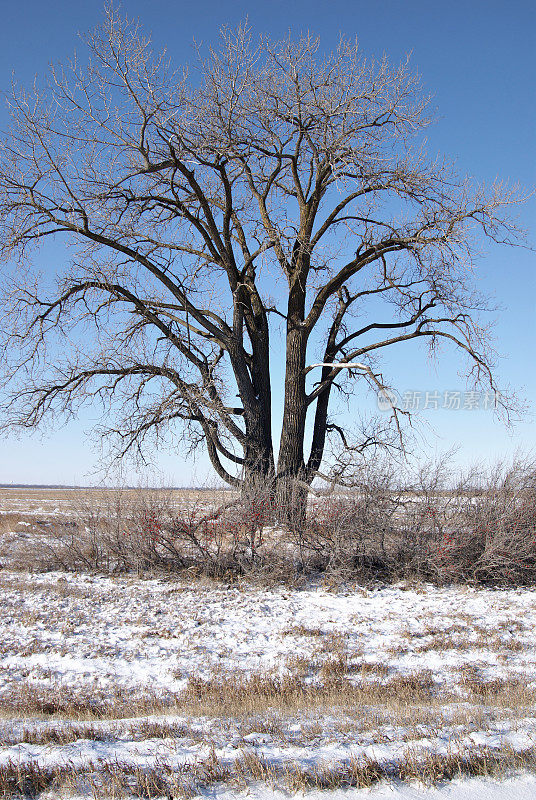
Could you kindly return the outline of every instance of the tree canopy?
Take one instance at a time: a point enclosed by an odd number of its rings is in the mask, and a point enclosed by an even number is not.
[[[334,436],[347,452],[380,443],[384,432],[372,429],[356,442],[328,415],[335,388],[349,392],[358,378],[375,389],[390,387],[379,358],[385,349],[421,338],[433,350],[442,340],[463,352],[471,380],[495,388],[489,332],[481,317],[486,302],[473,289],[471,274],[481,237],[516,244],[519,234],[508,220],[508,209],[519,194],[499,183],[487,189],[456,173],[447,161],[427,156],[422,133],[432,121],[429,100],[407,63],[367,60],[354,41],[343,40],[332,54],[322,55],[318,40],[308,36],[276,42],[254,37],[247,27],[222,31],[219,46],[198,53],[194,72],[174,70],[166,54],[154,54],[139,27],[108,8],[103,25],[85,38],[90,60],[53,68],[46,84],[26,92],[15,87],[9,101],[12,123],[0,150],[0,254],[27,268],[4,280],[2,347],[4,356],[5,425],[37,426],[49,413],[74,413],[80,403],[97,396],[107,404],[107,429],[117,436],[121,454],[142,447],[147,437],[179,424],[190,447],[205,445],[217,475],[234,486],[260,476],[309,484],[321,473],[327,439]],[[70,243],[69,263],[59,266],[55,285],[32,273],[33,250],[49,237]],[[280,442],[274,443],[272,398],[274,358],[284,360],[285,380]],[[283,327],[284,348],[274,350],[274,330]],[[391,420],[396,432],[402,410],[394,408]],[[312,443],[306,448],[307,421],[312,427]]]

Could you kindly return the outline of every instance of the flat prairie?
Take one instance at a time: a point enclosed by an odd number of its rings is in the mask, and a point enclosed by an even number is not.
[[[216,506],[223,504],[235,495],[231,490],[221,489],[187,489],[118,488],[64,488],[0,487],[0,513],[44,514],[53,517],[59,515],[73,516],[81,508],[95,506],[105,506],[114,502],[119,494],[129,503],[141,495],[164,499],[178,509],[190,506],[195,503]]]

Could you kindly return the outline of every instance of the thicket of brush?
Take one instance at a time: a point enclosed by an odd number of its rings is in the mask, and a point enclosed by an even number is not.
[[[186,510],[178,510],[169,496],[139,490],[134,499],[118,491],[108,505],[84,509],[76,523],[47,529],[47,544],[40,543],[41,566],[112,572],[151,571],[180,572],[226,578],[243,575],[275,581],[302,580],[319,573],[341,580],[417,578],[440,582],[471,582],[514,585],[536,583],[536,464],[520,460],[506,469],[499,467],[485,475],[473,472],[454,483],[446,465],[423,468],[415,480],[400,483],[389,467],[364,470],[350,490],[310,499],[304,519],[281,522],[282,516],[266,486],[257,487],[210,511],[191,501]]]

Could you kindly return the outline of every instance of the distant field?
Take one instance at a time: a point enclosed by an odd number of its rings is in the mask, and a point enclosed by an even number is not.
[[[217,505],[227,502],[233,495],[232,491],[221,489],[144,489],[130,488],[126,489],[86,488],[65,488],[1,487],[0,492],[0,513],[41,514],[53,516],[65,515],[70,516],[89,506],[105,506],[114,502],[120,495],[123,501],[129,502],[143,495],[161,499],[171,503],[179,509],[195,503]]]

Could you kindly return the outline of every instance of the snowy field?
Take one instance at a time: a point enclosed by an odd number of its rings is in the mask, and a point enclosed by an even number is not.
[[[119,493],[123,499],[134,498],[141,493],[139,488],[114,490],[94,488],[67,488],[63,489],[20,487],[0,487],[0,515],[20,515],[33,519],[40,517],[49,520],[59,518],[73,518],[79,516],[86,508],[106,507],[113,503]],[[160,497],[177,510],[188,508],[194,503],[201,508],[212,508],[227,501],[233,494],[232,490],[220,489],[216,490],[212,489],[164,489],[148,491],[152,497]]]
[[[536,789],[536,592],[528,589],[494,590],[408,585],[340,588],[320,585],[301,590],[218,584],[205,581],[29,572],[21,563],[0,569],[0,796],[27,796],[104,798],[137,797],[287,798],[299,794],[314,800],[368,797],[372,800],[534,798]],[[29,526],[20,518],[14,530],[4,529],[2,558]]]

